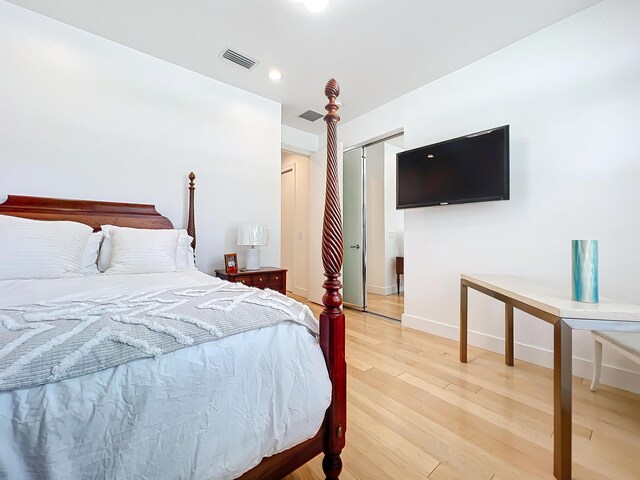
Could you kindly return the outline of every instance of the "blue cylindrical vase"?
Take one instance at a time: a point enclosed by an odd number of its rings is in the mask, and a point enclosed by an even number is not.
[[[598,303],[598,240],[572,240],[572,299],[576,301],[591,303]]]

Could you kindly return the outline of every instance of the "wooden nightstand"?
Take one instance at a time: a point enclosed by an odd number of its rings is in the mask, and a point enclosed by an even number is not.
[[[268,288],[279,292],[286,296],[286,269],[271,267],[263,267],[258,270],[241,270],[236,273],[226,273],[224,269],[215,270],[217,277],[234,283],[238,282],[250,286],[263,289]]]

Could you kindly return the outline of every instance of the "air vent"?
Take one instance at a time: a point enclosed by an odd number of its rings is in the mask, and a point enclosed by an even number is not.
[[[307,120],[311,122],[314,122],[319,119],[323,117],[323,115],[319,113],[312,110],[308,110],[300,115],[298,116],[301,118]]]
[[[228,48],[223,52],[222,57],[246,69],[250,69],[258,63],[257,61],[245,55]]]

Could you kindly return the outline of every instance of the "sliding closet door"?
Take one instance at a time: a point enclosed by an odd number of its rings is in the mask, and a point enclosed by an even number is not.
[[[363,291],[364,287],[364,254],[365,248],[363,230],[363,213],[364,209],[363,186],[363,151],[361,147],[344,153],[343,162],[343,179],[344,201],[343,208],[344,216],[343,221],[344,255],[343,278],[343,296],[345,304],[360,308],[365,308]]]

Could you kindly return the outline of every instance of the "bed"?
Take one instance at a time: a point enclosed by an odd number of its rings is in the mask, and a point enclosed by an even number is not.
[[[0,360],[22,347],[22,335],[33,325],[62,325],[71,321],[59,313],[88,309],[109,311],[113,321],[113,305],[160,304],[168,323],[160,330],[147,324],[127,325],[154,336],[175,340],[167,350],[131,343],[130,338],[111,342],[139,355],[119,364],[90,342],[56,342],[56,349],[69,344],[62,363],[57,359],[47,382],[37,380],[41,367],[18,365],[30,374],[8,373],[26,354],[0,371],[0,452],[0,478],[203,478],[280,479],[323,452],[323,469],[328,479],[338,479],[342,468],[340,454],[345,444],[346,418],[346,367],[344,355],[344,323],[339,276],[342,260],[342,231],[338,192],[336,131],[339,88],[331,79],[324,90],[327,97],[327,190],[321,255],[326,272],[324,310],[318,322],[309,320],[308,308],[273,292],[258,292],[243,286],[235,286],[191,268],[162,273],[78,276],[69,278],[0,280]],[[98,230],[102,224],[143,229],[173,229],[173,225],[151,205],[10,196],[0,207],[0,215],[37,220],[73,220]],[[170,317],[166,307],[188,309],[192,298],[213,306],[210,314],[257,318],[258,307],[266,318],[286,314],[295,320],[266,323],[260,328],[235,330],[224,322],[211,326],[179,310]],[[190,173],[188,231],[195,249],[194,175]],[[191,318],[183,333],[171,328],[172,322]],[[192,342],[206,331],[220,337]],[[117,336],[111,329],[101,329],[107,339]],[[80,354],[97,361],[80,364]],[[26,320],[24,325],[17,325],[10,314]],[[230,327],[228,336],[219,332]],[[209,294],[214,300],[202,301]]]

